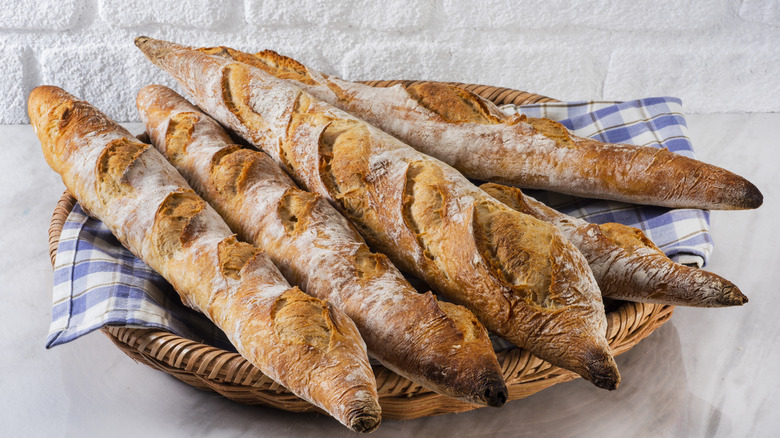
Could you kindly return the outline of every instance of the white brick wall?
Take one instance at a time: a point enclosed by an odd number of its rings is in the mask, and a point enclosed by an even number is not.
[[[151,68],[143,55],[131,44],[125,44],[121,47],[102,45],[93,45],[71,48],[44,49],[40,55],[41,83],[58,85],[76,96],[86,99],[94,105],[109,112],[114,119],[124,121],[138,119],[135,106],[135,98],[139,89],[150,83],[161,83],[172,87],[175,82],[164,73],[155,68]]]
[[[99,17],[114,26],[126,28],[148,28],[152,25],[163,24],[186,28],[213,29],[227,23],[231,8],[235,8],[238,4],[229,0],[189,0],[185,1],[177,0],[98,0]]]
[[[6,0],[0,8],[0,29],[17,30],[62,31],[72,28],[77,21],[81,4],[79,0],[43,1],[24,1]]]
[[[191,0],[5,0],[0,8],[0,83],[0,124],[27,123],[25,96],[34,86],[45,83],[60,86],[92,102],[120,121],[137,121],[133,100],[138,89],[149,82],[171,84],[171,80],[146,61],[132,44],[137,35],[147,35],[194,45],[227,45],[246,50],[274,49],[332,74],[351,79],[385,79],[396,78],[463,81],[523,89],[562,99],[627,99],[668,94],[682,98],[687,112],[780,112],[780,1],[774,0],[640,0],[631,1],[591,0],[490,0],[475,2],[464,0]]]
[[[380,45],[360,44],[346,53],[337,69],[343,76],[358,80],[368,80],[378,78],[400,78],[466,82],[525,89],[540,94],[552,96],[600,96],[607,65],[607,58],[601,50],[573,49],[543,42],[533,45],[515,45],[497,42],[485,47],[478,48],[470,47],[454,48],[448,44],[385,43]]]
[[[641,52],[623,49],[615,50],[612,54],[603,92],[606,99],[622,99],[647,95],[680,95],[684,97],[685,107],[697,109],[701,112],[727,112],[732,111],[755,112],[772,112],[780,110],[780,67],[778,60],[780,49],[777,45],[754,44],[749,51],[738,47],[725,47],[715,44],[701,44],[694,53],[682,47],[652,48]],[[653,74],[651,70],[636,68],[643,65],[653,65],[656,71],[668,71],[665,75]]]
[[[443,0],[444,11],[448,20],[457,28],[481,29],[490,28],[559,30],[574,26],[580,26],[596,29],[604,29],[626,31],[674,31],[681,28],[690,30],[706,28],[718,23],[726,14],[726,2],[714,0],[632,0],[628,1],[590,0],[515,0],[511,2],[504,0],[482,0],[479,8],[467,7],[467,3],[462,0]]]
[[[291,26],[310,27],[314,26],[335,29],[369,29],[383,31],[410,31],[421,30],[430,19],[433,3],[429,1],[401,0],[341,0],[337,1],[325,0],[291,1],[287,0],[245,0],[247,21],[250,25],[266,27]]]
[[[6,46],[0,50],[0,77],[2,77],[2,81],[0,81],[0,96],[2,96],[3,104],[0,108],[0,123],[20,123],[23,119],[19,110],[25,108],[26,94],[23,85],[25,72],[22,56],[23,48],[10,46]]]

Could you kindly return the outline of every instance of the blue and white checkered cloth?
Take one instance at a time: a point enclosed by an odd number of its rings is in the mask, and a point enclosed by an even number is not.
[[[46,346],[51,347],[68,342],[108,324],[165,329],[184,337],[227,349],[232,349],[224,334],[203,316],[183,306],[175,291],[165,280],[121,245],[101,222],[88,217],[77,204],[64,224],[55,261],[52,322]],[[628,143],[660,147],[692,157],[693,153],[679,99],[671,98],[653,98],[626,102],[580,102],[539,104],[519,107],[503,107],[508,112],[521,112],[534,117],[547,117],[558,120],[579,135],[613,143]],[[564,212],[596,223],[619,222],[642,229],[668,256],[681,263],[704,265],[712,250],[707,211],[686,209],[677,210],[579,198],[539,191],[527,191],[531,195]]]
[[[201,341],[229,350],[234,350],[224,334],[203,315],[184,306],[173,288],[166,280],[128,250],[124,248],[103,223],[86,215],[77,202],[64,224],[55,259],[53,282],[53,302],[52,321],[46,344],[47,348],[66,343],[106,325],[117,325],[148,328],[161,328],[192,340]]]

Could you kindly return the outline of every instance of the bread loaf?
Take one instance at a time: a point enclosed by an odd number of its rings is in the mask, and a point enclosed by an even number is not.
[[[421,151],[448,163],[470,178],[529,188],[550,190],[580,196],[670,207],[716,209],[755,209],[764,202],[761,192],[749,181],[724,169],[658,148],[620,144],[609,144],[576,136],[559,123],[548,119],[506,115],[492,103],[464,89],[449,85],[433,83],[378,88],[342,80],[310,69],[294,60],[268,50],[253,54],[222,47],[198,49],[206,53],[222,56],[252,65],[278,77],[291,81],[314,96],[367,121]]]
[[[749,301],[733,283],[713,273],[675,263],[671,260],[638,229],[617,223],[593,224],[561,213],[530,197],[524,195],[520,189],[488,182],[479,187],[490,195],[514,209],[553,224],[580,250],[588,261],[604,297],[616,299],[663,304],[703,307],[719,307],[741,305]]]
[[[167,87],[156,85],[143,88],[138,94],[137,107],[153,143],[193,186],[223,217],[241,237],[263,249],[289,280],[311,295],[327,300],[344,311],[356,324],[371,354],[396,373],[443,394],[477,404],[499,406],[507,400],[506,385],[486,330],[467,309],[450,303],[438,302],[431,293],[418,294],[384,255],[370,252],[364,241],[349,223],[322,197],[299,189],[272,159],[264,153],[235,146],[219,124]]]
[[[93,107],[56,87],[45,86],[34,89],[29,97],[28,108],[32,125],[41,142],[46,160],[62,177],[65,184],[89,213],[104,222],[124,245],[172,284],[186,305],[202,312],[224,331],[239,352],[268,376],[329,413],[352,430],[366,432],[375,429],[380,421],[380,410],[374,377],[367,358],[365,346],[355,326],[347,316],[326,302],[309,296],[289,284],[264,253],[249,244],[238,241],[223,220],[205,201],[198,197],[171,165],[151,146],[140,142],[128,132]]]
[[[167,42],[141,37],[135,43],[158,66],[174,76],[208,114],[266,152],[291,173],[299,184],[331,200],[357,227],[369,243],[389,256],[396,265],[419,276],[445,297],[472,310],[487,328],[545,360],[578,373],[600,387],[614,389],[619,383],[619,373],[605,338],[606,320],[598,287],[582,255],[550,225],[507,207],[477,188],[453,168],[415,150],[370,125],[311,96],[283,80],[242,63],[198,52]]]

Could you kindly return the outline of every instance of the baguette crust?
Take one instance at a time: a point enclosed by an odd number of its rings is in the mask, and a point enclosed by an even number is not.
[[[587,259],[604,297],[633,301],[701,307],[720,307],[741,305],[749,301],[733,283],[713,273],[689,267],[673,262],[638,229],[617,223],[593,224],[561,213],[530,197],[524,195],[520,189],[487,182],[479,187],[487,193],[513,209],[553,224],[580,250]]]
[[[438,302],[431,293],[418,294],[384,255],[370,252],[360,235],[324,198],[298,189],[293,182],[269,156],[233,145],[229,137],[216,122],[169,88],[161,86],[147,86],[138,93],[137,106],[154,144],[243,238],[264,249],[286,277],[310,294],[322,299],[327,299],[353,319],[366,342],[369,352],[397,373],[445,395],[483,405],[500,406],[506,401],[507,393],[502,374],[486,330],[467,309],[451,304]]]
[[[292,81],[314,96],[367,121],[412,146],[451,165],[470,178],[529,188],[550,190],[579,196],[677,208],[748,209],[759,207],[763,201],[762,193],[747,180],[722,168],[676,154],[665,149],[621,144],[609,144],[576,136],[559,123],[552,120],[505,115],[493,103],[459,87],[432,83],[378,88],[342,80],[307,68],[296,61],[268,50],[253,54],[221,47],[197,49],[204,52],[236,60],[261,69],[280,78]]]
[[[128,132],[88,104],[55,87],[37,87],[30,95],[28,105],[31,122],[41,142],[46,159],[86,210],[106,224],[123,244],[169,281],[179,293],[184,303],[206,315],[223,330],[239,352],[263,372],[298,395],[325,410],[354,431],[371,431],[379,425],[380,415],[376,385],[366,354],[365,346],[353,322],[339,310],[290,286],[265,254],[247,243],[239,242],[216,212],[192,190],[171,165],[151,146],[138,141]]]
[[[330,199],[360,230],[368,242],[386,254],[401,267],[421,277],[449,299],[470,308],[488,328],[542,358],[577,373],[601,387],[615,389],[620,377],[605,338],[606,320],[600,293],[583,256],[550,225],[512,210],[485,194],[452,168],[409,147],[389,135],[329,105],[316,100],[290,84],[248,65],[186,49],[177,45],[143,37],[135,42],[156,65],[174,76],[197,99],[199,106],[287,168],[299,184]],[[548,281],[539,281],[538,270],[549,273]]]

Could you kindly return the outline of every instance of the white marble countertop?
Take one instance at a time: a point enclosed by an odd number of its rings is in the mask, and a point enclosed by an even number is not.
[[[509,402],[505,407],[405,421],[386,420],[372,437],[453,436],[593,436],[604,437],[667,436],[780,436],[780,372],[776,371],[780,360],[780,294],[780,229],[774,222],[780,215],[779,146],[775,132],[780,123],[780,114],[689,115],[690,134],[700,159],[727,168],[750,179],[765,193],[765,206],[753,211],[711,213],[715,251],[707,268],[735,282],[751,300],[745,307],[724,309],[676,309],[672,320],[617,360],[623,378],[619,390],[608,393],[580,380],[555,386],[523,400]],[[0,237],[0,283],[2,287],[0,353],[0,436],[136,437],[329,436],[356,435],[324,415],[288,413],[268,408],[243,406],[210,393],[196,390],[161,372],[133,362],[100,333],[94,333],[69,344],[46,351],[44,344],[49,324],[52,275],[48,252],[47,231],[52,211],[64,188],[58,176],[46,164],[31,127],[25,126],[0,126],[4,155],[0,163],[0,218],[4,232]],[[127,125],[136,134],[140,125]]]

